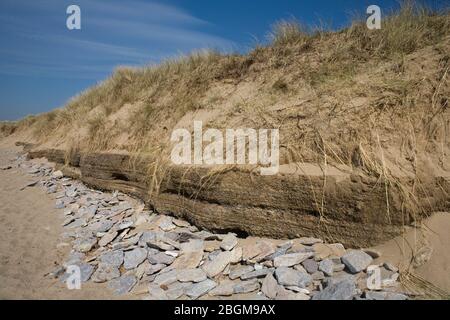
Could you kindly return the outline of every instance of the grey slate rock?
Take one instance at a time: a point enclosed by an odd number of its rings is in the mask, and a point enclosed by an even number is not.
[[[259,290],[260,286],[258,280],[256,279],[252,279],[254,280],[243,281],[236,284],[233,288],[235,294],[246,293],[252,292],[258,290]]]
[[[322,291],[313,296],[312,300],[351,300],[356,293],[356,285],[353,279],[345,279],[345,280],[329,285]]]
[[[204,281],[197,283],[193,285],[185,291],[186,295],[194,299],[196,299],[204,295],[217,286],[217,283],[212,280],[208,279],[204,280]]]
[[[280,285],[289,286],[297,286],[301,288],[305,288],[311,284],[313,280],[311,275],[286,267],[280,267],[275,270],[275,276],[277,280]]]
[[[351,273],[356,273],[360,272],[364,270],[369,266],[372,261],[372,257],[363,251],[359,250],[352,250],[348,252],[341,258],[343,264],[348,268]]]
[[[133,288],[137,281],[136,277],[132,275],[124,275],[120,277],[112,280],[108,282],[108,286],[118,295],[122,295],[128,292]]]
[[[122,250],[116,250],[114,251],[109,251],[103,254],[99,257],[99,259],[102,263],[109,264],[116,267],[120,267],[122,264],[124,260],[124,254]]]
[[[302,264],[305,269],[309,274],[313,274],[318,271],[318,263],[313,259],[308,259],[304,261],[303,260]]]
[[[125,252],[124,259],[124,265],[125,269],[129,270],[135,268],[144,261],[147,257],[147,250],[143,248],[136,248],[132,250]]]
[[[324,274],[328,276],[332,276],[333,274],[334,269],[334,265],[332,261],[330,259],[326,259],[319,262],[319,270],[323,272]]]

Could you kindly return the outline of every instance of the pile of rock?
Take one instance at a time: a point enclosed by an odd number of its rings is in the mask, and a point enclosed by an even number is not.
[[[375,290],[368,290],[368,268],[378,253],[367,250],[346,250],[342,244],[325,244],[322,240],[313,238],[302,238],[290,240],[282,240],[255,238],[238,239],[235,234],[217,234],[199,229],[185,221],[146,210],[143,203],[118,192],[106,193],[90,189],[80,182],[64,177],[61,171],[54,171],[49,164],[36,164],[19,157],[16,162],[36,179],[25,187],[40,185],[56,198],[55,205],[64,217],[63,244],[70,245],[72,250],[65,263],[51,274],[65,282],[67,278],[66,268],[74,264],[80,268],[82,281],[107,282],[110,288],[117,294],[131,293],[147,299],[188,299],[232,297],[242,296],[248,299],[407,299],[407,295],[399,292],[398,280],[399,274],[397,269],[388,262],[378,266],[380,273],[380,287]]]

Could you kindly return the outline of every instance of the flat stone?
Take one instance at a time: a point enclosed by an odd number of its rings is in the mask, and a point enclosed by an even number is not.
[[[341,258],[343,264],[348,268],[351,273],[356,273],[360,272],[364,270],[369,266],[372,261],[372,257],[363,251],[359,250],[352,250],[348,252]]]
[[[252,279],[254,280],[251,280],[239,282],[238,283],[234,285],[233,289],[235,294],[246,293],[252,292],[256,290],[259,290],[260,286],[258,280],[256,279]]]
[[[231,250],[237,245],[238,241],[235,235],[230,233],[228,233],[223,239],[220,246],[223,250],[229,251]]]
[[[204,251],[208,252],[212,252],[220,249],[220,246],[221,242],[214,240],[212,241],[205,241],[204,244]]]
[[[186,290],[186,295],[194,299],[196,299],[204,295],[217,286],[217,283],[209,279],[207,279],[201,282],[197,283],[196,283]]]
[[[146,272],[147,275],[151,275],[156,273],[160,271],[167,266],[163,264],[156,264],[154,265],[150,265]]]
[[[313,296],[312,300],[351,300],[356,293],[356,285],[353,279],[346,279],[345,280],[335,283],[329,285],[322,291],[318,293]]]
[[[216,287],[209,292],[209,295],[214,296],[231,296],[234,292],[234,288],[235,284],[234,282],[225,280],[226,281],[223,281]]]
[[[252,245],[247,245],[243,247],[243,258],[245,261],[254,262],[259,262],[266,258],[268,256],[272,254],[276,251],[277,247],[275,244],[269,241],[265,240],[261,240]]]
[[[161,217],[159,220],[159,221],[158,225],[160,229],[167,232],[168,231],[170,231],[176,228],[176,226],[172,223],[172,219],[170,217],[166,216],[161,216]]]
[[[303,253],[292,253],[280,256],[275,258],[274,261],[274,266],[277,267],[286,267],[293,266],[299,264],[309,258],[313,256],[313,253],[307,252]]]
[[[189,239],[188,241],[180,244],[180,251],[184,252],[182,253],[197,251],[202,251],[203,253],[204,247],[204,241],[200,239]]]
[[[91,238],[81,239],[75,243],[74,248],[76,250],[83,253],[89,252],[97,243],[97,238],[93,237],[89,237]]]
[[[125,252],[124,259],[124,268],[128,270],[131,269],[135,268],[144,261],[147,257],[147,250],[143,248],[136,248],[132,250]]]
[[[107,233],[98,241],[99,246],[103,247],[107,245],[111,242],[117,237],[118,233],[117,231],[111,231]]]
[[[272,273],[268,273],[264,279],[262,285],[261,290],[268,298],[273,299],[276,297],[279,289],[279,286],[277,281],[274,277]]]
[[[324,259],[326,260],[322,260],[319,264],[319,270],[323,272],[324,272],[324,274],[328,276],[332,276],[333,275],[334,267],[334,263],[329,259]]]
[[[234,254],[230,251],[223,251],[225,252],[221,252],[212,260],[208,261],[202,266],[203,270],[207,273],[208,277],[213,277],[217,275],[223,271],[232,260]]]
[[[52,177],[58,179],[62,178],[64,176],[62,171],[58,170],[59,171],[55,171],[52,173]]]
[[[302,265],[309,274],[312,274],[318,271],[318,263],[313,259],[307,259],[301,263],[303,264]]]
[[[404,294],[392,292],[378,291],[369,291],[365,292],[365,298],[369,300],[407,300],[409,296],[404,295]]]
[[[197,268],[198,269],[187,269],[177,270],[177,277],[178,281],[183,282],[199,282],[203,281],[207,279],[206,273],[201,269]]]
[[[313,280],[309,274],[305,273],[285,267],[280,267],[275,270],[275,276],[279,284],[285,286],[297,286],[301,288],[305,288],[311,284]]]
[[[116,250],[114,251],[109,251],[105,253],[102,254],[99,258],[100,262],[111,265],[117,267],[117,268],[121,266],[124,260],[124,254],[122,250]]]
[[[254,267],[250,265],[235,265],[230,268],[229,277],[232,280],[236,279],[241,277],[241,275],[254,271]]]
[[[120,222],[121,223],[116,224],[115,230],[119,231],[132,227],[134,225],[134,221],[131,219],[125,219]]]
[[[266,268],[264,269],[256,270],[242,275],[239,277],[243,280],[247,280],[252,279],[265,277],[268,273],[272,273],[274,271],[271,269]]]
[[[99,263],[97,270],[96,270],[92,276],[92,281],[95,282],[100,282],[98,283],[109,281],[116,278],[120,277],[120,273],[119,268],[115,266],[110,264],[103,263]]]
[[[177,275],[178,271],[174,269],[163,273],[159,273],[156,277],[154,281],[156,284],[161,285],[168,285],[177,281],[178,279]]]
[[[312,298],[306,294],[302,292],[292,292],[292,291],[281,288],[278,293],[276,299],[277,300],[309,300]]]
[[[130,291],[134,286],[137,282],[137,280],[135,276],[131,275],[124,275],[120,277],[112,280],[108,282],[108,286],[118,295],[122,295]]]
[[[156,254],[151,254],[149,251],[148,257],[148,261],[152,264],[163,264],[168,265],[172,264],[175,259],[174,257],[166,254],[162,252],[160,252]]]
[[[94,223],[89,225],[89,227],[93,232],[98,233],[104,233],[109,231],[112,227],[113,226],[113,222],[109,220],[105,220],[103,221],[98,221]]]
[[[318,243],[311,246],[314,250],[315,254],[314,255],[315,259],[319,261],[329,257],[342,257],[345,253],[346,251],[343,245],[338,243],[336,244],[328,244]]]
[[[175,268],[179,268],[194,269],[198,267],[203,257],[203,251],[192,251],[184,252],[182,251],[180,256],[176,258],[172,265]]]

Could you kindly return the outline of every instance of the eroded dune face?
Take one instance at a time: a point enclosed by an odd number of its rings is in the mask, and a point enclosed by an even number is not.
[[[449,210],[449,122],[448,99],[450,88],[448,76],[450,44],[448,15],[415,17],[410,31],[395,39],[395,31],[401,21],[400,15],[388,21],[382,33],[370,33],[358,24],[338,33],[322,33],[310,36],[299,34],[243,55],[198,54],[151,68],[118,70],[110,79],[75,98],[63,109],[22,121],[16,127],[2,130],[6,138],[34,144],[30,157],[45,156],[59,163],[69,165],[65,169],[85,181],[103,188],[118,189],[139,195],[159,211],[186,217],[200,226],[212,229],[232,229],[251,234],[293,238],[298,235],[316,235],[352,246],[370,245],[394,237],[405,226],[436,210]],[[268,177],[255,174],[257,166],[240,165],[188,166],[174,165],[170,160],[172,132],[178,128],[192,132],[194,121],[202,121],[203,126],[225,132],[228,128],[279,129],[280,172]]]

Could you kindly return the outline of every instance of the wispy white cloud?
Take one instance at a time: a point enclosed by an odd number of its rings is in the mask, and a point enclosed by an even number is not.
[[[53,77],[83,77],[95,79],[103,77],[117,65],[129,64],[136,65],[157,62],[167,57],[201,48],[212,48],[229,51],[233,49],[235,43],[207,31],[212,29],[212,24],[177,7],[155,2],[133,0],[129,1],[110,0],[106,1],[78,0],[77,4],[81,7],[82,30],[70,31],[65,28],[65,8],[70,2],[57,0],[23,1],[2,0],[0,4],[0,40],[3,44],[8,43],[8,47],[0,49],[0,73],[5,74],[38,75]]]

